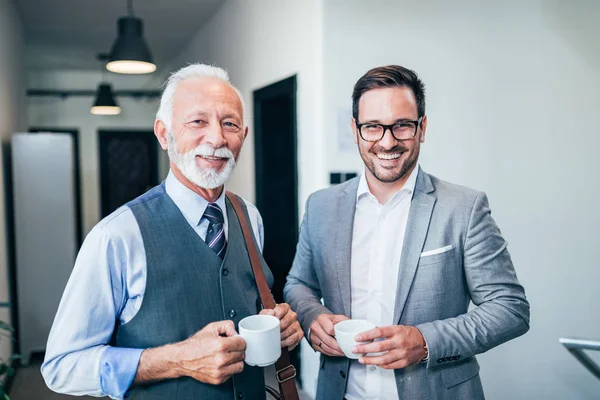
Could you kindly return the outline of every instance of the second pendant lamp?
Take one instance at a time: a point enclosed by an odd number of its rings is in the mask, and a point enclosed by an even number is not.
[[[141,19],[135,17],[133,13],[132,0],[127,0],[128,10],[128,16],[119,18],[117,25],[118,27],[118,36],[114,43],[110,53],[110,58],[105,67],[112,72],[126,74],[145,74],[155,72],[156,66],[153,62],[151,53],[143,37],[143,23]]]
[[[97,91],[95,101],[90,111],[92,114],[99,115],[117,115],[121,113],[121,109],[118,105],[114,98],[112,90],[111,85],[105,82],[99,84]]]

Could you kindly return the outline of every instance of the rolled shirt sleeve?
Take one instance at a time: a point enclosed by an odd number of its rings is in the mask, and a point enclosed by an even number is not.
[[[132,243],[141,242],[141,235],[132,213],[128,209],[123,208],[96,226],[88,235],[79,253],[73,270],[62,297],[48,340],[45,357],[41,371],[47,385],[52,391],[73,395],[109,396],[118,399],[123,398],[134,380],[142,349],[114,348],[108,345],[127,299],[127,266],[129,262],[140,263],[139,257],[143,256],[145,264],[145,252],[131,247]],[[124,233],[126,234],[134,228],[140,236],[125,235],[117,229],[124,225],[130,226]]]

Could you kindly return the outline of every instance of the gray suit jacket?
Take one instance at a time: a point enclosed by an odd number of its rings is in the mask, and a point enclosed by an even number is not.
[[[429,362],[394,371],[400,399],[483,399],[484,395],[478,373],[480,368],[474,356],[525,333],[529,328],[529,307],[523,288],[519,283],[505,241],[492,217],[485,194],[442,181],[419,170],[407,224],[403,246],[398,278],[398,288],[395,300],[394,321],[401,325],[416,326],[422,333],[429,347]],[[300,322],[306,333],[316,317],[323,313],[343,314],[351,318],[351,246],[358,182],[356,178],[347,182],[312,194],[308,199],[296,254],[284,291],[285,299],[298,314]],[[317,390],[317,400],[341,400],[345,394],[349,365],[349,359],[322,355]],[[422,252],[441,248],[453,245],[451,250],[421,258]],[[476,306],[469,312],[470,301]]]

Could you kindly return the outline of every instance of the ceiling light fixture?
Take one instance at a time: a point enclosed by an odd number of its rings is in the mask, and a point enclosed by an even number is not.
[[[132,0],[127,0],[128,12],[128,16],[119,18],[117,25],[118,29],[118,36],[112,47],[109,61],[106,65],[107,69],[112,72],[126,74],[145,74],[155,72],[156,66],[152,60],[152,56],[143,37],[143,23],[141,19],[134,17],[133,11]]]
[[[106,71],[103,67],[101,71],[102,78],[102,82],[99,84],[96,92],[95,101],[90,111],[93,115],[118,115],[121,113],[121,109],[115,100],[111,85],[106,81]],[[97,59],[101,61],[106,61],[107,57],[105,54],[98,54]]]
[[[116,102],[113,94],[111,84],[104,82],[99,84],[96,95],[96,99],[94,104],[91,109],[91,113],[97,115],[118,115],[121,113],[121,109]]]

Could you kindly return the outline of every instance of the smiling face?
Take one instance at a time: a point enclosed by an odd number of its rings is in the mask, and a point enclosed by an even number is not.
[[[238,94],[232,86],[218,78],[203,77],[184,80],[178,83],[173,99],[171,128],[165,126],[168,152],[170,160],[185,178],[204,189],[213,189],[222,186],[230,176],[240,152],[248,129],[244,128],[242,104]]]
[[[417,128],[417,132],[414,138],[402,141],[395,139],[390,130],[386,130],[382,139],[374,142],[368,142],[362,139],[356,126],[356,122],[363,124],[367,122],[390,125],[402,120],[415,120],[419,118],[415,96],[409,87],[390,87],[367,90],[360,98],[358,104],[358,122],[353,119],[352,124],[354,135],[361,157],[367,168],[367,177],[376,179],[381,182],[390,183],[406,179],[417,163],[420,150],[420,144],[424,142],[427,120],[425,115]]]

